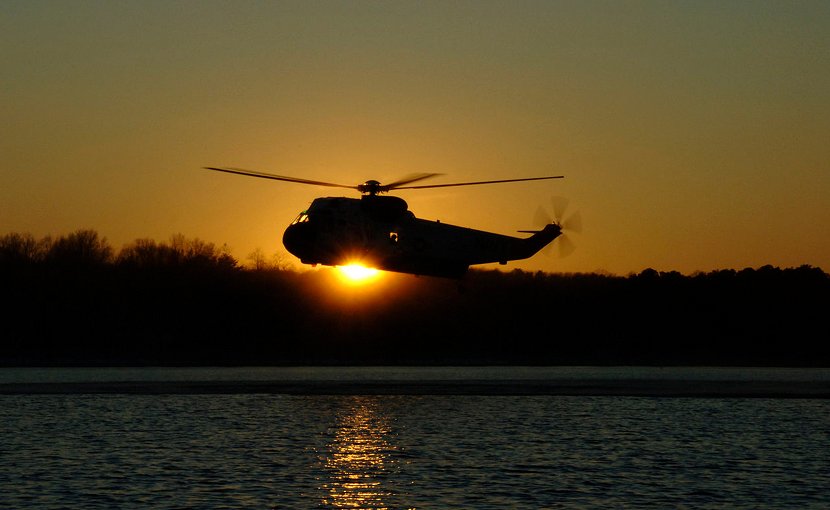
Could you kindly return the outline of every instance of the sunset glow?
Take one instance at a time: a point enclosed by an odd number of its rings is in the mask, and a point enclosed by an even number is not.
[[[380,271],[376,269],[367,267],[357,263],[354,263],[343,266],[338,266],[338,270],[343,280],[353,284],[366,283],[374,280],[379,276]]]
[[[649,268],[686,273],[727,268],[812,265],[830,269],[830,143],[830,1],[795,2],[151,2],[31,2],[11,0],[0,11],[4,72],[0,132],[4,167],[0,172],[0,235],[15,232],[55,238],[80,229],[95,229],[117,249],[138,239],[165,240],[178,233],[224,247],[240,262],[256,249],[301,267],[303,262],[283,249],[283,230],[318,197],[360,198],[356,186],[371,179],[387,184],[421,172],[438,173],[430,185],[560,175],[564,179],[486,186],[394,190],[417,218],[507,235],[535,228],[534,212],[541,206],[550,213],[552,196],[568,197],[571,213],[581,212],[585,228],[568,257],[540,255],[482,269],[627,274]],[[232,167],[338,185],[319,186],[206,171],[203,167]],[[553,242],[551,255],[560,252],[561,239]]]

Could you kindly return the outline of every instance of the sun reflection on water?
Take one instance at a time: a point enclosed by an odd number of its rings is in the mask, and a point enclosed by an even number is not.
[[[393,494],[383,481],[396,471],[396,462],[393,454],[397,448],[389,441],[393,433],[388,417],[378,410],[378,401],[371,397],[355,397],[347,402],[351,404],[338,412],[331,442],[328,446],[328,454],[323,460],[328,477],[322,484],[324,494],[322,504],[332,508],[369,509],[377,510],[389,508],[389,501]]]

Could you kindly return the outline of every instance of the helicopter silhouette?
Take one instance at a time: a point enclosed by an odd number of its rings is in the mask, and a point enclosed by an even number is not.
[[[418,189],[493,184],[554,179],[562,179],[562,175],[443,184],[419,185],[412,184],[441,175],[436,173],[413,174],[385,185],[373,179],[357,185],[345,185],[228,167],[203,167],[208,170],[274,180],[326,187],[355,189],[363,195],[359,198],[323,197],[314,199],[308,209],[301,212],[283,233],[283,245],[304,264],[334,266],[354,264],[387,271],[418,275],[461,279],[472,265],[494,263],[505,264],[509,261],[526,259],[534,255],[563,234],[564,224],[560,218],[547,219],[540,230],[519,230],[532,235],[526,239],[418,218],[409,210],[407,202],[398,197],[381,195],[393,190]]]

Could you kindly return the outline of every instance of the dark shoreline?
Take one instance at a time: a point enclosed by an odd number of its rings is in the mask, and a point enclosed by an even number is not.
[[[830,366],[830,323],[825,319],[830,305],[830,275],[815,266],[727,269],[689,275],[647,269],[627,276],[486,270],[472,269],[461,282],[446,279],[390,274],[367,287],[345,287],[329,269],[299,272],[276,269],[248,270],[214,252],[192,257],[169,246],[141,243],[115,259],[110,248],[99,246],[99,258],[91,258],[86,242],[101,241],[93,232],[82,232],[65,240],[43,244],[45,252],[32,254],[22,248],[39,245],[33,238],[9,236],[0,250],[0,318],[4,318],[0,365],[235,365],[546,365]]]
[[[563,379],[559,380],[483,381],[436,380],[424,381],[157,381],[37,382],[8,383],[0,384],[0,395],[108,394],[143,395],[254,394],[319,395],[471,395],[516,396],[547,395],[552,396],[625,396],[648,397],[743,398],[805,398],[830,399],[830,381],[700,381],[660,380],[650,379],[628,380],[583,380]]]

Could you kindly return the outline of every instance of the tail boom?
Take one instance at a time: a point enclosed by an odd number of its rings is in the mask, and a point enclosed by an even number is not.
[[[555,223],[549,223],[541,231],[532,231],[533,235],[530,238],[519,240],[519,243],[515,244],[513,252],[507,260],[519,260],[529,258],[538,252],[562,234],[561,226]],[[506,263],[506,261],[498,261],[501,263]]]

